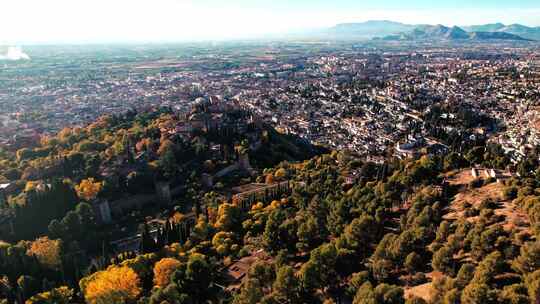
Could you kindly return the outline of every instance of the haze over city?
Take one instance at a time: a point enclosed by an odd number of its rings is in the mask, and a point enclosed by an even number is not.
[[[507,24],[519,23],[530,26],[540,26],[540,4],[536,0],[500,1],[428,1],[424,0],[402,1],[363,1],[341,0],[256,1],[234,0],[228,1],[206,0],[114,0],[75,1],[65,0],[44,1],[40,0],[8,0],[1,4],[0,33],[0,44],[68,43],[117,42],[151,42],[201,40],[218,40],[275,37],[279,35],[329,27],[339,23],[356,22],[371,20],[389,20],[407,23],[420,24],[468,25],[501,22]]]

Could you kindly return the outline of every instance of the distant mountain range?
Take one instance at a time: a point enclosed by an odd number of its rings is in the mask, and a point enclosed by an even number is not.
[[[530,27],[518,24],[506,25],[499,23],[494,24],[478,25],[463,27],[465,30],[470,31],[493,32],[501,32],[508,33],[520,36],[527,39],[536,40],[540,40],[540,27]]]
[[[378,37],[395,34],[412,30],[417,26],[413,25],[410,25],[397,22],[382,20],[373,20],[369,21],[360,23],[347,23],[339,24],[334,27],[329,29],[328,32],[339,36],[355,36],[359,38],[371,38]]]
[[[337,37],[348,38],[373,38],[385,40],[416,40],[420,39],[425,40],[441,39],[446,40],[489,40],[493,39],[506,40],[540,40],[540,27],[529,27],[517,24],[509,25],[505,25],[501,23],[460,27],[456,26],[452,27],[447,27],[443,25],[433,25],[419,24],[415,25],[383,20],[374,20],[360,23],[349,23],[339,24],[327,30],[327,33]]]
[[[384,40],[494,40],[492,39],[501,40],[510,40],[523,41],[528,39],[510,33],[502,32],[473,31],[469,32],[459,27],[455,26],[450,28],[442,25],[423,25],[417,27],[411,31],[393,35],[388,35],[380,38]]]

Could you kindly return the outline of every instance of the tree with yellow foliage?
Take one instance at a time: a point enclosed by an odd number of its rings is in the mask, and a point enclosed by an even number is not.
[[[43,183],[37,181],[27,181],[25,187],[24,192],[28,192],[32,191],[37,190],[38,186]]]
[[[234,229],[238,229],[242,221],[241,210],[235,204],[224,203],[219,206],[217,220],[215,224],[215,228],[224,231],[233,231]]]
[[[95,181],[94,178],[89,178],[81,181],[80,185],[75,186],[75,188],[79,197],[87,201],[90,201],[96,198],[99,193],[102,189],[103,188],[103,184],[104,183]]]
[[[205,217],[201,215],[198,219],[196,224],[192,231],[191,236],[191,240],[194,241],[202,241],[207,240],[212,233],[213,229],[213,227],[208,223],[206,218]]]
[[[175,212],[171,219],[172,219],[172,220],[175,224],[179,224],[180,223],[185,219],[185,215],[183,215],[183,214],[179,212]]]
[[[80,286],[85,298],[86,302],[92,304],[127,303],[137,299],[141,292],[141,283],[139,278],[135,271],[130,268],[125,266],[121,267],[115,266],[111,266],[106,270],[97,272],[90,276],[82,279],[80,282]]]
[[[58,132],[57,136],[59,140],[63,142],[67,142],[70,138],[72,135],[72,129],[65,127],[59,132]]]
[[[264,204],[261,202],[257,202],[257,203],[252,205],[251,210],[251,211],[255,211],[254,212],[262,210],[264,208]]]
[[[267,174],[265,179],[265,183],[268,184],[273,184],[274,182],[274,176],[271,174]]]
[[[27,251],[27,255],[31,256],[35,256],[41,264],[49,268],[54,269],[58,269],[61,263],[61,240],[51,240],[47,237],[42,237],[37,239],[31,243],[29,248]]]
[[[74,293],[73,289],[65,286],[61,286],[63,287],[56,288],[52,290],[37,294],[26,301],[25,304],[67,304],[72,303],[72,300]]]
[[[159,287],[166,287],[170,282],[170,278],[173,273],[182,265],[180,261],[176,259],[172,258],[163,258],[155,264],[154,269],[154,284]]]
[[[212,244],[213,246],[219,254],[224,256],[229,254],[231,248],[233,244],[232,240],[233,234],[230,232],[219,231],[221,232],[216,233],[212,239]]]
[[[288,174],[287,172],[284,168],[280,168],[275,172],[274,177],[280,181],[285,179],[286,178]]]
[[[281,202],[277,200],[273,200],[269,206],[268,207],[269,210],[273,210],[279,208],[281,206]]]

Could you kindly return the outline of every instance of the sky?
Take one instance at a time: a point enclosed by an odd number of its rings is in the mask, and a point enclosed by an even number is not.
[[[239,39],[328,27],[340,23],[373,20],[390,20],[416,24],[421,23],[453,25],[467,25],[500,22],[507,24],[516,23],[532,26],[540,26],[540,0],[459,0],[455,1],[433,0],[162,0],[0,0],[0,44],[115,42],[144,42]]]

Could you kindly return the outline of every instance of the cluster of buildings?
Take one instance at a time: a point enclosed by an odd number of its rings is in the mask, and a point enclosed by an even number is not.
[[[20,72],[17,84],[0,88],[0,116],[5,132],[0,132],[0,143],[15,145],[17,140],[34,138],[40,134],[57,131],[67,125],[84,124],[103,114],[116,113],[134,108],[169,106],[180,111],[189,109],[197,99],[217,96],[224,101],[239,103],[283,133],[295,134],[309,141],[337,149],[347,149],[372,157],[387,155],[391,150],[399,156],[412,155],[420,149],[444,150],[444,145],[435,138],[424,118],[435,103],[467,108],[476,113],[492,118],[496,123],[469,130],[501,144],[517,160],[525,150],[538,144],[537,128],[539,124],[537,104],[540,98],[540,51],[536,48],[491,44],[472,44],[458,47],[423,46],[411,50],[341,46],[316,47],[308,53],[299,46],[246,46],[253,49],[253,56],[236,49],[215,51],[205,56],[199,54],[190,59],[146,61],[139,58],[112,69],[102,69],[81,65],[75,71],[84,71],[88,77],[75,77],[73,69],[56,69],[55,75]],[[439,126],[447,132],[462,128],[454,113],[440,113],[446,124]],[[178,126],[178,132],[187,131],[186,126]]]
[[[387,155],[389,149],[399,156],[409,156],[423,149],[443,154],[449,147],[433,136],[433,127],[424,120],[434,104],[445,105],[454,109],[467,108],[469,112],[460,117],[456,112],[441,112],[439,127],[447,133],[468,131],[473,136],[486,136],[499,143],[517,160],[524,150],[537,145],[539,138],[536,131],[539,125],[537,104],[540,100],[540,54],[536,50],[515,48],[500,50],[496,46],[482,45],[465,49],[441,48],[396,52],[371,51],[367,52],[337,52],[324,56],[308,58],[301,71],[287,75],[287,85],[282,85],[282,79],[269,77],[256,88],[242,92],[237,97],[281,131],[296,134],[308,140],[338,149],[347,149],[370,156]],[[466,115],[473,115],[477,121],[475,126],[464,125],[463,120],[469,119]],[[480,121],[486,116],[490,121]]]

